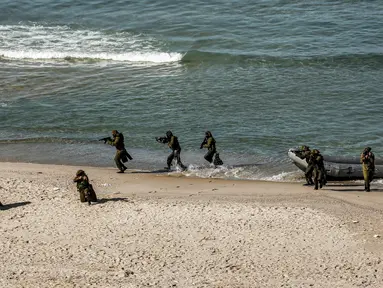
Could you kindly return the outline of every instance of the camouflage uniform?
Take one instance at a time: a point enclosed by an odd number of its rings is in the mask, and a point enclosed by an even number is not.
[[[314,169],[313,163],[310,161],[311,151],[308,146],[302,146],[300,150],[296,155],[300,158],[303,159],[305,159],[308,164],[307,168],[306,166],[305,176],[307,184],[308,185],[313,185],[314,183],[312,179],[312,173]]]
[[[374,174],[375,170],[375,159],[374,155],[371,151],[371,147],[366,147],[362,153],[360,157],[360,160],[362,164],[363,173],[365,185],[365,191],[370,192],[370,184],[373,179]]]
[[[206,160],[210,163],[212,163],[214,155],[216,152],[216,142],[212,135],[213,134],[209,131],[206,131],[205,134],[205,138],[203,142],[200,147],[201,149],[203,148],[207,148],[208,150],[208,151],[204,156],[205,160]]]
[[[80,194],[80,201],[83,202],[88,202],[90,205],[90,202],[97,202],[97,198],[92,186],[89,182],[88,176],[87,176],[83,170],[78,170],[76,174],[76,176],[73,181],[77,183],[77,189]]]
[[[119,171],[118,173],[124,173],[124,172],[127,168],[123,163],[121,160],[125,155],[126,152],[124,143],[124,139],[123,134],[118,132],[117,130],[113,130],[112,133],[113,139],[108,140],[107,142],[108,144],[116,147],[116,153],[114,159],[114,160]]]
[[[309,159],[310,162],[313,166],[313,173],[315,188],[313,189],[318,190],[318,182],[319,184],[319,188],[322,188],[325,183],[325,179],[324,170],[325,172],[323,157],[317,149],[313,149],[311,153],[310,160]]]
[[[167,161],[167,166],[166,168],[170,170],[170,168],[172,164],[173,159],[175,159],[177,163],[182,169],[186,169],[187,167],[182,164],[180,156],[181,151],[181,147],[176,136],[173,135],[171,131],[167,131],[166,133],[166,137],[162,143],[167,143],[169,148],[172,150],[171,154],[168,156]]]

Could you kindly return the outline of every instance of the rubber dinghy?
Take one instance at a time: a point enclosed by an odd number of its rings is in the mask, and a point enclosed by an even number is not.
[[[327,176],[327,180],[340,180],[338,181],[363,179],[362,165],[361,165],[359,157],[351,156],[330,156],[322,154],[324,159],[324,164]],[[295,154],[300,150],[297,148],[290,148],[288,152],[288,156],[293,162],[300,170],[305,171],[308,164],[305,159],[300,158]],[[379,159],[375,158],[375,171],[374,178],[383,178],[383,159]]]

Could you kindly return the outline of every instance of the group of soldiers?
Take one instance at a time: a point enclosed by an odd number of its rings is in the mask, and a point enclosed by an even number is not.
[[[100,139],[105,143],[115,147],[116,149],[116,153],[114,159],[116,165],[119,170],[117,173],[123,173],[128,168],[123,164],[126,162],[133,159],[129,153],[126,150],[124,142],[124,137],[122,133],[116,130],[112,130],[112,138],[108,137]],[[175,160],[177,165],[183,170],[188,168],[182,163],[181,158],[181,146],[178,140],[178,137],[174,135],[171,131],[167,131],[164,137],[155,137],[156,141],[160,143],[167,144],[171,151],[166,162],[167,166],[163,169],[170,170],[172,165],[173,160]],[[219,153],[217,153],[216,142],[211,132],[206,130],[204,139],[199,149],[206,148],[209,150],[204,157],[209,163],[212,163],[216,166],[223,165],[222,161],[219,157]]]
[[[315,149],[311,150],[308,146],[305,145],[300,147],[300,150],[295,154],[300,158],[306,160],[307,164],[306,171],[305,170],[306,185],[314,185],[314,189],[318,191],[318,185],[321,189],[327,182],[326,175],[326,171],[324,165],[324,160],[319,150]],[[375,157],[370,147],[366,147],[363,151],[360,156],[360,161],[362,164],[363,174],[365,187],[364,191],[370,192],[370,184],[373,179],[374,174],[375,170]]]
[[[105,143],[115,147],[116,149],[114,160],[119,171],[116,173],[124,173],[127,168],[124,164],[129,160],[133,159],[130,154],[126,151],[123,134],[114,129],[112,132],[112,137],[108,137],[100,139]],[[171,131],[167,131],[165,137],[155,137],[156,141],[160,143],[167,144],[171,151],[170,155],[167,158],[167,163],[166,170],[170,170],[172,165],[173,160],[176,160],[176,164],[183,170],[188,168],[182,163],[180,155],[181,151],[181,147],[177,137]],[[80,195],[80,202],[88,202],[89,206],[93,202],[97,202],[97,197],[95,191],[89,181],[89,178],[83,170],[78,170],[74,179],[73,180],[77,185],[77,189]],[[215,166],[224,165],[217,152],[215,139],[210,131],[206,131],[204,139],[200,146],[200,149],[206,148],[208,150],[204,157],[209,163],[213,163]]]
[[[311,150],[308,146],[305,145],[300,147],[300,151],[296,151],[296,155],[307,162],[307,167],[305,173],[306,185],[314,185],[314,189],[322,188],[327,183],[326,172],[324,165],[324,159],[319,150],[315,149]],[[127,168],[123,163],[133,159],[130,154],[126,151],[123,134],[113,129],[111,137],[102,138],[105,144],[108,144],[116,148],[116,152],[114,160],[119,171],[116,173],[124,173]],[[180,157],[181,151],[181,147],[177,137],[170,131],[167,131],[165,137],[155,137],[156,141],[160,143],[167,144],[171,151],[167,159],[167,163],[166,170],[170,170],[174,159],[176,163],[183,171],[187,168],[182,162]],[[93,202],[97,202],[97,197],[92,185],[90,184],[88,176],[83,170],[78,170],[73,180],[77,185],[77,189],[80,194],[80,201],[89,203]],[[360,159],[363,169],[363,173],[365,185],[365,191],[370,192],[370,184],[373,178],[375,170],[375,157],[370,147],[366,147],[361,154]],[[207,162],[212,163],[216,166],[223,165],[216,148],[216,142],[211,132],[206,130],[205,137],[200,146],[200,149],[206,148],[208,150],[204,157]],[[0,201],[0,207],[4,205]]]

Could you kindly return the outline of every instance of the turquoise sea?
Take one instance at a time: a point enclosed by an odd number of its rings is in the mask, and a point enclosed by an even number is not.
[[[288,1],[282,0],[252,1],[196,0],[185,3],[172,0],[147,1],[64,0],[9,1],[2,0],[0,6],[0,161],[8,161],[103,166],[113,166],[114,149],[96,140],[110,134],[115,128],[125,135],[127,149],[135,159],[127,164],[130,169],[156,170],[163,167],[170,150],[153,139],[171,129],[182,145],[182,160],[190,168],[186,175],[205,177],[291,181],[302,175],[286,156],[289,148],[304,144],[330,155],[358,155],[366,145],[371,146],[377,157],[383,154],[382,116],[383,112],[383,1]],[[209,168],[203,158],[205,151],[198,149],[206,130],[212,131],[225,166],[220,169]]]

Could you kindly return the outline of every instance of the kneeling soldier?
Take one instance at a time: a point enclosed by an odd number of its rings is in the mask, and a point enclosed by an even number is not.
[[[77,183],[77,189],[80,194],[80,201],[83,202],[88,202],[89,206],[92,202],[97,202],[97,197],[94,190],[92,185],[89,182],[88,176],[86,174],[83,170],[78,170],[76,174],[76,176],[73,181]]]

